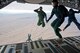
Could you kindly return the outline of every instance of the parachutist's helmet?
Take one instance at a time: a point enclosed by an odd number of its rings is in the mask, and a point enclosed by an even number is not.
[[[68,11],[74,11],[72,8]]]
[[[39,9],[42,10],[43,8],[41,5]]]
[[[54,6],[52,7],[58,6],[58,0],[54,0],[50,3]]]
[[[51,2],[58,2],[58,0],[54,0]]]

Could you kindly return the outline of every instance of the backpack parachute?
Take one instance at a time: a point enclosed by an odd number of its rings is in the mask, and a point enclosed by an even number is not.
[[[59,5],[59,10],[60,8],[61,14],[64,16],[62,17],[67,17],[69,13],[67,9],[62,5]]]

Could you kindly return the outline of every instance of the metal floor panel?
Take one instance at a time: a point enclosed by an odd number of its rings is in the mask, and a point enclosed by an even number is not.
[[[62,42],[60,43],[58,40],[60,39],[53,39],[45,40],[41,40],[29,42],[20,43],[8,45],[4,45],[2,46],[1,44],[0,49],[0,53],[6,53],[5,51],[8,50],[8,52],[7,53],[80,53],[80,47],[79,42],[80,44],[80,38],[79,40],[80,36],[75,37],[77,36],[74,37],[68,37],[64,38]],[[78,48],[77,46],[78,44]],[[7,48],[7,46],[8,46],[8,47]]]

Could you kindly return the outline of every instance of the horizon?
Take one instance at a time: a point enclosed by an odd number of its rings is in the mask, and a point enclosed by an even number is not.
[[[13,2],[7,6],[2,9],[0,9],[0,13],[14,13],[12,14],[17,13],[34,13],[34,11],[32,10],[39,8],[41,6],[42,6],[44,11],[46,12],[50,12],[52,10],[52,6],[50,5],[44,5],[34,4],[24,3],[26,4],[18,3],[15,1]]]

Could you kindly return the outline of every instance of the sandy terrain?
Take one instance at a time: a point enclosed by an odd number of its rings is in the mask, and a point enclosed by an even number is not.
[[[32,34],[32,37],[31,37],[33,41],[36,40],[40,39],[42,37],[44,39],[49,39],[58,38],[55,34],[51,26],[50,25],[51,22],[47,23],[46,24],[45,28],[40,27],[42,26],[37,26],[36,23],[37,23],[37,19],[34,19],[34,17],[32,17],[21,15],[15,16],[17,15],[14,16],[13,14],[12,16],[8,15],[0,15],[1,16],[0,19],[0,45],[9,44],[16,43],[25,42],[27,40],[27,36],[28,34]],[[70,27],[69,27],[64,31],[61,32],[62,36],[64,37],[73,36],[79,36],[80,34],[80,32],[77,28],[73,22]],[[62,24],[61,29],[63,29],[63,27],[68,23],[66,22]]]

